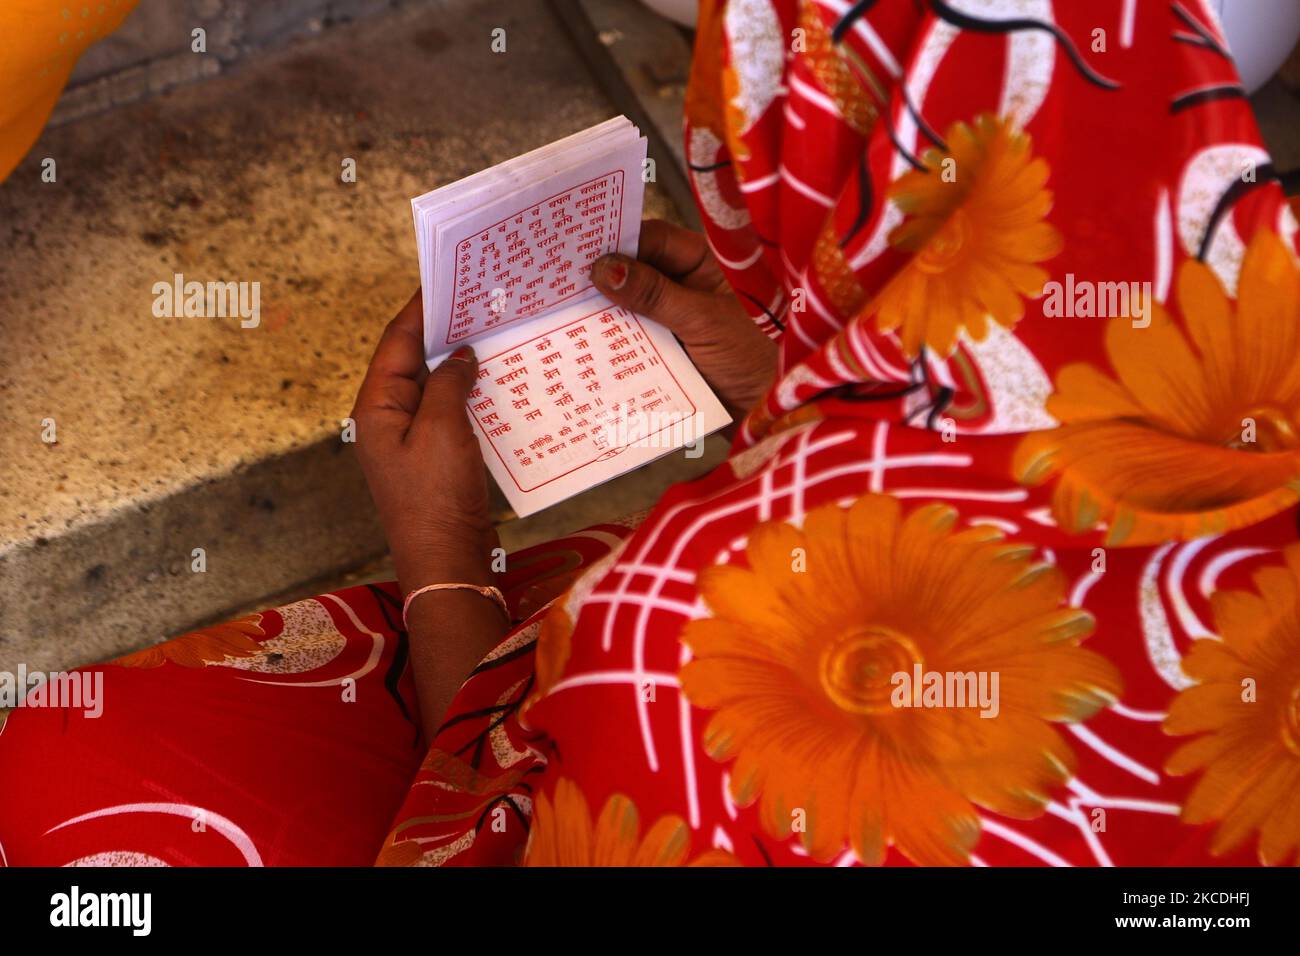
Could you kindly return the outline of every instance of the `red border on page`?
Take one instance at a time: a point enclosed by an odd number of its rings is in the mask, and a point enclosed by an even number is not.
[[[519,484],[508,460],[502,455],[493,439],[489,436],[467,403],[467,408],[474,423],[509,475],[517,490],[525,494],[531,493],[552,482],[558,480],[595,463],[608,454],[610,448],[591,459],[530,488],[524,488]],[[629,316],[639,329],[644,332],[645,328],[636,314],[620,307],[600,309],[570,321],[503,350],[485,359],[480,360],[480,368],[508,353],[512,353],[539,339],[556,334],[566,327],[609,312],[619,312]],[[646,340],[691,410],[689,414],[643,437],[647,439],[674,426],[679,422],[688,421],[696,416],[699,412],[687,390],[683,388],[651,337],[646,332]],[[621,445],[620,449],[636,447],[632,445]]]
[[[615,237],[613,249],[617,250],[621,240],[623,221],[623,204],[627,192],[623,168],[617,168],[607,172],[598,174],[591,179],[558,192],[544,199],[531,203],[491,224],[465,236],[453,244],[453,256],[459,255],[459,246],[474,236],[490,231],[527,210],[543,205],[563,194],[578,190],[604,177],[618,175],[620,190],[618,204],[618,231]],[[466,338],[495,331],[522,320],[539,318],[539,314],[520,315],[487,329],[468,332],[455,338],[451,338],[458,292],[453,287],[448,325],[448,334],[445,344],[451,345]],[[592,282],[563,297],[552,302],[546,307],[547,311],[593,288]]]

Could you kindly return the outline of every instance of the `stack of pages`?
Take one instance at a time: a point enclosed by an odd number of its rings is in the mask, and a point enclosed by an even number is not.
[[[618,117],[412,200],[423,291],[425,351],[430,369],[461,345],[472,345],[479,359],[478,380],[467,407],[490,471],[519,516],[530,514],[681,447],[694,444],[731,420],[671,333],[647,319],[611,303],[591,284],[591,264],[610,251],[636,256],[643,200],[646,141],[626,117]]]

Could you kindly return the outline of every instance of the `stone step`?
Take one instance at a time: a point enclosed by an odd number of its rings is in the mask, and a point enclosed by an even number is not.
[[[357,466],[339,434],[379,333],[418,283],[409,198],[619,113],[548,3],[412,2],[225,63],[214,77],[51,127],[0,190],[0,531],[0,671],[60,669],[121,654],[381,556],[386,547]],[[692,462],[678,454],[508,532],[523,541],[542,527],[559,532],[643,507],[672,479],[699,471],[720,454],[714,439],[709,457]],[[260,323],[245,329],[238,319],[156,318],[153,286],[179,274],[188,279],[260,283]],[[679,218],[664,190],[650,189],[646,214]],[[356,160],[356,183],[341,182],[342,162]],[[45,157],[56,159],[57,181],[40,178]],[[492,52],[493,29],[505,29],[506,52]],[[204,549],[206,572],[192,571],[194,549]],[[58,443],[45,443],[51,419]],[[513,517],[499,500],[498,518]]]

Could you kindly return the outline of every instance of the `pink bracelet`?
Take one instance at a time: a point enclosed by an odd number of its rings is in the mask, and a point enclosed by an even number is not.
[[[416,597],[429,592],[441,590],[467,590],[475,592],[493,601],[501,610],[509,623],[511,617],[505,598],[501,590],[494,586],[482,586],[465,583],[434,583],[415,589],[406,596],[403,606],[402,617],[404,627],[409,630],[407,616],[412,602]]]

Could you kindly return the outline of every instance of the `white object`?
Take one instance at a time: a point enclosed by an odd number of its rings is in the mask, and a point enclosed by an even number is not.
[[[1285,61],[1300,39],[1300,0],[1205,0],[1206,5],[1218,16],[1244,85],[1249,92],[1253,92],[1265,84]]]
[[[626,117],[618,117],[412,200],[423,289],[425,359],[431,369],[458,347],[472,344],[478,359],[478,377],[466,407],[488,469],[521,518],[687,445],[693,446],[731,419],[669,330],[611,302],[591,284],[591,263],[606,253],[637,254],[648,142]]]

